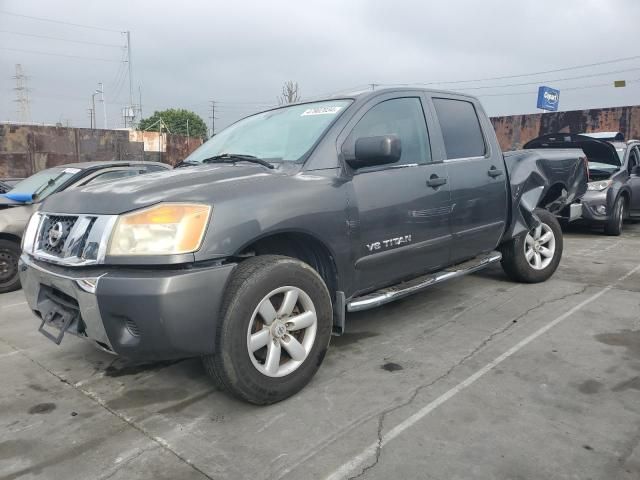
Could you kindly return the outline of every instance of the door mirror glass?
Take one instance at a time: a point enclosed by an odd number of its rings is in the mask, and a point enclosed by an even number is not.
[[[355,145],[355,151],[351,158],[346,158],[347,162],[352,168],[356,169],[365,167],[389,164],[397,162],[400,158],[402,153],[401,142],[397,135],[385,135],[383,136],[361,137],[356,140]]]

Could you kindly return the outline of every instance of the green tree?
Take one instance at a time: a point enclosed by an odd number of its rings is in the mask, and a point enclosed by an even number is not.
[[[140,121],[138,126],[138,130],[145,130],[158,131],[160,127],[160,119],[163,123],[163,128],[168,129],[170,133],[182,135],[188,135],[192,137],[199,137],[205,139],[207,138],[207,126],[200,116],[195,113],[185,109],[168,109],[161,111],[155,111],[153,115]]]

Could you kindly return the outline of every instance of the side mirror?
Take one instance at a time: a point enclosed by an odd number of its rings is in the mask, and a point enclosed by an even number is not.
[[[347,162],[352,168],[356,169],[364,167],[382,165],[394,163],[400,159],[402,150],[401,147],[401,142],[398,136],[394,135],[386,135],[384,136],[366,137],[358,138],[355,143],[355,150],[351,158],[347,158]]]
[[[631,174],[636,176],[640,176],[640,165],[638,165],[634,167],[633,168],[631,171]]]

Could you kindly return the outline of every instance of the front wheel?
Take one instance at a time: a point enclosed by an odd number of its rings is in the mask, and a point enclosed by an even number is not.
[[[18,272],[18,260],[20,256],[20,245],[16,242],[9,240],[0,239],[0,293],[10,292],[20,288],[20,280]]]
[[[626,202],[624,196],[619,196],[614,205],[613,211],[612,212],[604,227],[604,230],[607,235],[616,236],[622,235],[623,224],[626,212]]]
[[[273,255],[252,257],[244,261],[237,267],[227,287],[215,341],[215,353],[203,357],[204,366],[216,384],[236,396],[255,404],[270,404],[283,400],[303,388],[314,375],[322,362],[330,339],[332,323],[332,310],[330,297],[326,285],[316,271],[306,264],[293,258]]]
[[[523,235],[517,237],[504,244],[501,249],[503,257],[501,262],[504,271],[513,280],[526,283],[537,283],[545,281],[555,272],[561,259],[563,248],[563,241],[562,230],[556,217],[548,211],[541,209],[536,209],[535,213],[540,221],[540,225]]]

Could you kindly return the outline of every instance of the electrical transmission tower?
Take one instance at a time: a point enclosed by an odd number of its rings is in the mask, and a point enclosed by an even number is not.
[[[15,101],[18,105],[18,121],[22,123],[29,123],[31,120],[30,106],[29,95],[28,97],[29,90],[27,86],[27,77],[24,73],[21,64],[16,64],[15,69],[16,75],[13,77],[16,81],[16,87],[13,88],[16,93],[16,97]]]

